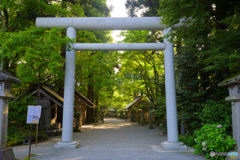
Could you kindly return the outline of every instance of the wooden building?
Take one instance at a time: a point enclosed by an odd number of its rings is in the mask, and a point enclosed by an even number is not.
[[[111,108],[111,109],[108,110],[105,116],[108,117],[117,117],[117,111]]]
[[[31,96],[37,97],[38,92],[39,94],[39,103],[42,107],[41,116],[39,123],[38,128],[49,135],[49,136],[60,135],[61,135],[62,130],[63,108],[63,103],[64,99],[62,97],[52,90],[44,86],[40,86],[39,93],[37,88],[35,87],[28,89],[28,91],[24,93],[25,95],[30,92],[29,98]],[[75,90],[74,101],[74,120],[73,118],[74,124],[73,128],[78,129],[83,125],[81,124],[85,124],[86,118],[86,109],[87,107],[94,108],[98,107],[80,93],[76,91]],[[20,95],[15,99],[13,100],[15,101],[21,98],[24,95]],[[38,99],[36,98],[32,100],[37,104],[38,104]]]
[[[131,102],[125,107],[123,109],[127,111],[127,115],[130,120],[131,118],[131,121],[141,123],[142,119],[142,112],[144,111],[145,122],[143,123],[148,123],[149,119],[149,113],[147,107],[145,108],[147,109],[141,109],[140,105],[141,106],[146,106],[147,102],[148,103],[152,103],[150,101],[145,98],[145,96],[138,96],[133,98],[135,99]]]

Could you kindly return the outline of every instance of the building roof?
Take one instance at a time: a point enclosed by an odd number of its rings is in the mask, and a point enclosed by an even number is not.
[[[56,103],[60,106],[62,107],[63,105],[64,99],[62,97],[52,90],[44,86],[41,86],[40,89],[40,91],[43,91],[43,95],[45,92],[45,96],[47,93],[48,97],[49,97]]]
[[[41,93],[47,97],[55,103],[60,106],[63,107],[64,98],[59,95],[55,92],[49,88],[45,86],[40,86],[40,93]],[[74,99],[78,99],[86,105],[91,108],[93,108],[97,107],[97,106],[85,97],[80,93],[77,91],[75,91]],[[28,96],[31,96],[37,93],[37,87],[35,86],[30,86],[32,87],[28,87],[28,89],[24,92],[13,100],[13,101],[17,101],[18,100],[28,93],[32,93]]]
[[[55,103],[61,107],[63,107],[63,101],[64,101],[62,97],[55,92],[48,88],[44,86],[40,86],[40,91],[39,89],[40,93],[41,93],[47,97]],[[29,97],[35,94],[37,94],[38,90],[36,88],[29,96]]]
[[[75,90],[75,98],[77,98],[81,100],[84,104],[91,108],[96,108],[97,106],[84,96],[82,94]]]
[[[122,109],[127,109],[136,104],[140,103],[142,101],[147,101],[148,103],[152,103],[148,100],[144,100],[146,99],[142,100],[143,97],[144,99],[144,96],[141,96],[136,98],[125,107]]]
[[[2,80],[17,84],[21,84],[23,82],[21,81],[15,77],[11,75],[11,73],[1,70],[0,71],[0,80]]]

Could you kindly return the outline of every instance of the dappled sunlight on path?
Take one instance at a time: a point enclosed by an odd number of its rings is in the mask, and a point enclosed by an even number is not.
[[[127,126],[131,126],[134,124],[128,121],[130,120],[126,121],[121,119],[107,118],[105,118],[104,123],[101,124],[101,123],[97,125],[96,125],[91,129],[105,129],[103,128],[108,129],[121,129],[123,127]]]

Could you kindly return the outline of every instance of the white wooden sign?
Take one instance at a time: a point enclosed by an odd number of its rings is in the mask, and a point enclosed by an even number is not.
[[[42,106],[38,105],[39,106],[34,106],[30,105],[28,106],[27,119],[27,124],[38,124],[39,122],[39,120],[41,116],[41,112]]]

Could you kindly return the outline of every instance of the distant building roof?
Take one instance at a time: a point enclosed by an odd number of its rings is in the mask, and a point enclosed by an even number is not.
[[[127,109],[134,105],[140,103],[138,102],[144,101],[141,99],[145,97],[143,96],[139,96],[141,97],[137,97],[125,107],[122,109]],[[148,100],[145,100],[150,103],[152,103]]]

